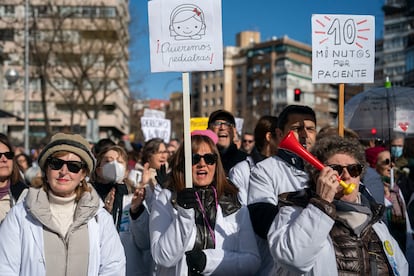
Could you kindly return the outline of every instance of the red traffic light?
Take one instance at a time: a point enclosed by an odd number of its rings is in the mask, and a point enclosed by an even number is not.
[[[298,102],[300,101],[301,93],[302,93],[301,90],[302,89],[296,88],[294,90],[294,101]]]

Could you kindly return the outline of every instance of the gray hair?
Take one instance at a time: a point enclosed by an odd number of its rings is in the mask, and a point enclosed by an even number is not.
[[[336,154],[345,154],[350,156],[354,158],[356,162],[364,166],[361,176],[361,179],[364,174],[367,166],[365,151],[362,145],[357,139],[351,138],[346,138],[336,135],[330,135],[317,140],[311,151],[311,152],[318,160],[324,164],[329,158]],[[319,175],[319,171],[310,164],[306,163],[305,166],[305,170],[308,172],[311,182],[315,180]]]
[[[31,185],[34,178],[41,176],[41,170],[39,166],[34,166],[30,167],[25,171],[24,176],[27,183]]]

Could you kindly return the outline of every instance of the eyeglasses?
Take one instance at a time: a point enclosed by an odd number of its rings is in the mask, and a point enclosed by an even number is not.
[[[198,164],[201,160],[202,157],[207,165],[212,165],[216,163],[217,159],[217,155],[214,153],[209,153],[202,155],[196,154],[192,154],[192,165]]]
[[[382,165],[390,165],[391,161],[391,160],[387,158],[388,159],[382,160],[384,161],[380,161],[378,162]]]
[[[222,127],[226,129],[233,126],[234,125],[228,122],[225,122],[215,121],[212,123],[211,124],[214,128],[218,128]]]
[[[343,173],[343,169],[346,168],[347,171],[351,177],[358,177],[362,172],[362,170],[364,166],[360,164],[352,164],[345,166],[340,165],[336,164],[327,165],[330,167],[334,170],[338,172],[338,173],[340,177]]]
[[[252,140],[243,140],[243,143],[250,143],[248,144],[255,142]]]
[[[85,165],[83,162],[79,161],[67,161],[57,158],[53,157],[49,157],[51,158],[48,158],[48,163],[49,167],[53,170],[59,170],[62,168],[65,163],[66,165],[68,170],[72,173],[78,173]]]
[[[15,155],[14,156],[14,152],[10,152],[11,151],[7,152],[0,152],[0,158],[4,157],[3,156],[3,155],[9,160],[13,159]]]

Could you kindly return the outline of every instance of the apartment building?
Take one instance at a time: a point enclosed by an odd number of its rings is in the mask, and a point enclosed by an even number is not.
[[[383,7],[384,15],[384,29],[382,45],[377,51],[382,57],[381,63],[378,65],[382,67],[384,77],[389,77],[393,85],[398,86],[412,86],[414,83],[414,53],[413,49],[414,33],[414,5],[413,1],[399,0],[386,0]],[[377,85],[381,85],[384,83],[384,79],[378,79],[375,80]]]
[[[111,137],[115,139],[129,133],[130,101],[130,94],[128,86],[128,49],[129,35],[128,31],[129,15],[128,0],[2,0],[0,4],[0,47],[2,51],[2,62],[0,66],[0,89],[1,99],[0,108],[19,117],[2,124],[2,131],[8,133],[17,144],[22,143],[25,123],[25,102],[29,101],[29,135],[31,144],[36,144],[48,134],[66,130],[82,134],[96,140],[102,137]],[[11,72],[17,72],[19,77],[15,83],[8,83],[3,77]],[[28,83],[24,79],[26,67],[28,70]],[[25,45],[28,45],[28,55],[25,55]],[[26,14],[25,5],[30,6]]]
[[[265,41],[260,41],[260,32],[247,31],[237,34],[235,46],[224,47],[224,67],[223,71],[205,72],[192,72],[191,77],[191,115],[197,117],[206,117],[213,111],[217,109],[225,109],[232,112],[235,116],[244,119],[243,131],[252,131],[259,118],[264,115],[278,115],[285,106],[292,104],[308,105],[314,108],[320,121],[319,125],[334,125],[337,112],[337,86],[321,84],[315,87],[312,83],[311,61],[312,55],[311,46],[292,39],[286,36],[279,38],[275,37]],[[300,95],[295,96],[295,90],[299,91]]]

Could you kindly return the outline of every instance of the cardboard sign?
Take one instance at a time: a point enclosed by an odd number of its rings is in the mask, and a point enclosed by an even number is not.
[[[200,71],[211,71],[223,69],[223,53],[221,11],[221,0],[211,0],[207,1],[199,0],[186,1],[178,0],[153,0],[148,2],[150,45],[151,72],[177,72]]]
[[[146,141],[147,141],[153,138],[162,138],[166,144],[167,143],[168,143],[170,139],[171,131],[171,121],[167,119],[156,118],[152,117],[141,117],[141,129],[143,133],[145,140]]]
[[[345,15],[323,14],[312,15],[312,83],[372,83],[374,79],[375,55],[375,20],[374,16],[364,15]]]

